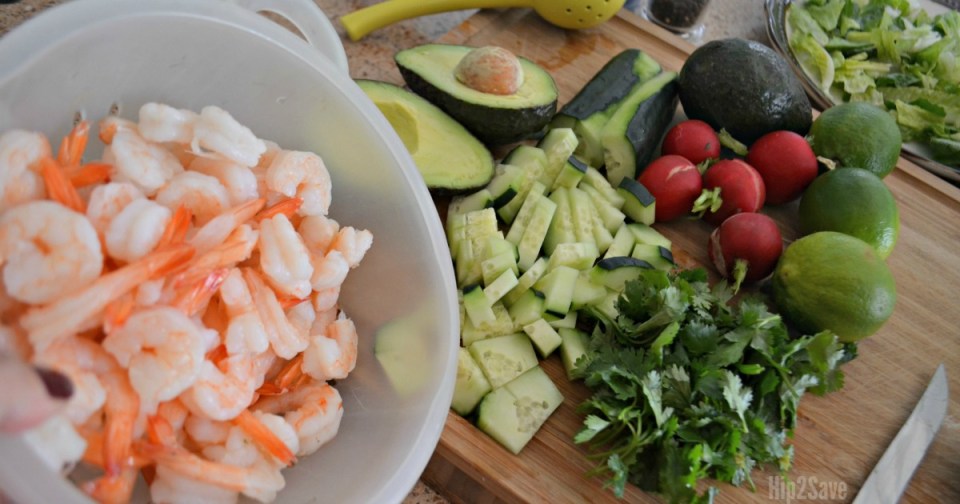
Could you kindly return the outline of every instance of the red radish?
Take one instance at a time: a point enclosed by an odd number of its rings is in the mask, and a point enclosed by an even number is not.
[[[703,177],[703,194],[695,201],[694,212],[703,211],[702,219],[716,226],[732,215],[743,212],[756,212],[763,207],[765,200],[765,188],[763,180],[758,172],[744,161],[737,159],[727,159],[716,162],[708,168]]]
[[[708,243],[708,252],[718,272],[725,278],[732,280],[734,289],[738,289],[741,283],[752,283],[767,277],[773,272],[783,249],[782,236],[775,221],[766,215],[757,213],[739,213],[725,220],[711,233]]]
[[[781,204],[797,199],[818,174],[818,165],[816,156],[805,138],[793,131],[776,131],[764,135],[752,144],[745,160],[758,171],[763,179],[766,187],[766,202],[770,204]]]
[[[696,165],[686,158],[676,155],[667,155],[659,158],[650,163],[643,171],[637,180],[647,188],[656,200],[655,207],[656,221],[661,222],[669,221],[683,216],[691,212],[694,202],[701,193],[702,189],[702,177]]]
[[[710,125],[700,120],[687,120],[677,124],[668,131],[663,141],[661,150],[663,155],[680,155],[697,164],[709,159],[717,159],[721,151],[721,145],[716,133]]]

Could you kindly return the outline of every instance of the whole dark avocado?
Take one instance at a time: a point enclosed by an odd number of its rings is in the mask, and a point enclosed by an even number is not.
[[[686,61],[679,75],[679,96],[685,113],[689,118],[703,120],[718,130],[724,128],[736,139],[748,145],[765,134],[773,131],[789,130],[805,136],[812,125],[811,105],[799,80],[782,57],[767,46],[754,41],[733,38],[712,41],[697,48]]]

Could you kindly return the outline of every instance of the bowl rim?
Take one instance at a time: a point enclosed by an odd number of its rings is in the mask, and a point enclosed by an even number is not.
[[[442,306],[438,306],[437,313],[445,313],[447,321],[438,320],[436,330],[441,334],[448,334],[451,340],[447,354],[435,356],[446,359],[437,388],[428,402],[424,421],[411,443],[412,448],[390,477],[382,480],[383,487],[374,497],[375,502],[401,502],[410,492],[422,474],[440,439],[453,397],[459,345],[452,342],[459,334],[458,304],[454,271],[447,247],[445,233],[431,196],[401,139],[373,103],[345,71],[326,55],[285,28],[260,15],[232,3],[219,0],[142,0],[135,2],[124,0],[75,0],[49,8],[18,26],[0,38],[0,89],[8,79],[15,78],[19,70],[70,35],[97,28],[98,23],[133,16],[181,16],[222,24],[260,38],[286,51],[326,79],[349,99],[365,121],[369,122],[396,163],[413,194],[416,209],[425,226],[429,240],[428,250],[437,260],[438,273],[443,282]],[[14,443],[21,440],[8,438],[0,441]],[[85,496],[74,487],[75,492],[80,498]]]

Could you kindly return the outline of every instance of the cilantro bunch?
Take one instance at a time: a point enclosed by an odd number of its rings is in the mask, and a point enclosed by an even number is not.
[[[856,346],[843,346],[831,332],[792,338],[780,317],[770,312],[760,298],[732,299],[733,293],[724,282],[710,288],[704,269],[670,273],[647,270],[639,280],[628,282],[618,302],[618,316],[613,320],[599,311],[590,312],[597,321],[587,354],[579,359],[574,373],[592,390],[592,396],[579,406],[586,419],[574,442],[587,445],[598,464],[593,473],[604,475],[615,494],[622,497],[627,481],[663,495],[671,502],[710,502],[717,489],[697,493],[698,481],[708,478],[753,487],[751,472],[757,464],[775,464],[783,473],[789,469],[794,451],[785,443],[795,427],[799,400],[807,389],[819,395],[843,387],[843,375],[838,365],[855,357]]]

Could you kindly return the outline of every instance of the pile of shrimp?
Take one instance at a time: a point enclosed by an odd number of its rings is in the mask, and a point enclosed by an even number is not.
[[[286,150],[257,136],[220,107],[207,106],[198,113],[152,102],[141,107],[137,123],[111,114],[95,124],[80,120],[54,153],[44,134],[17,129],[0,135],[0,350],[69,376],[76,389],[64,412],[26,435],[48,465],[66,474],[90,473],[77,485],[99,502],[128,502],[140,476],[147,482],[153,502],[234,502],[242,495],[268,503],[285,485],[281,470],[317,450],[337,434],[343,411],[341,396],[330,382],[345,378],[356,366],[358,337],[355,325],[338,306],[341,285],[372,245],[371,232],[341,225],[327,216],[332,195],[330,175],[318,154]],[[102,158],[91,163],[82,161],[93,128],[104,145]]]

